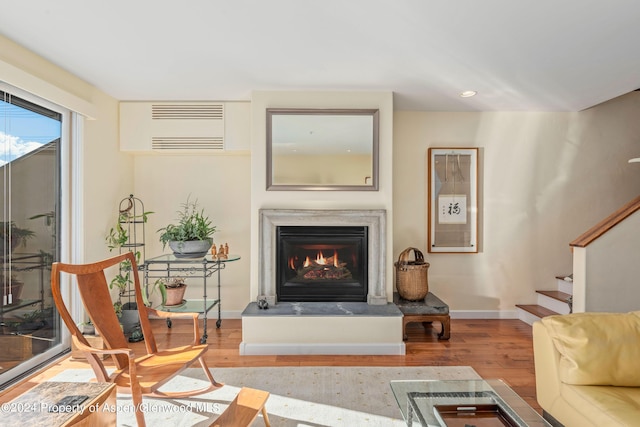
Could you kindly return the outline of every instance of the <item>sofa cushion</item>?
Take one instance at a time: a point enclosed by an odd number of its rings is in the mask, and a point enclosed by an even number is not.
[[[549,316],[541,319],[560,354],[559,369],[559,378],[564,384],[589,385],[640,386],[640,370],[637,365],[640,358],[640,311],[629,313],[577,313],[566,315]]]
[[[586,418],[595,426],[637,426],[640,419],[640,388],[603,386],[581,386],[563,384],[559,392],[569,406]],[[564,423],[568,426],[575,424]]]

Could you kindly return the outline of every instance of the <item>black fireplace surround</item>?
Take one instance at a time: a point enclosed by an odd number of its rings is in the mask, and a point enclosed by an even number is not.
[[[284,302],[365,302],[367,297],[367,254],[368,230],[366,226],[278,226],[276,230],[276,286],[277,300]]]

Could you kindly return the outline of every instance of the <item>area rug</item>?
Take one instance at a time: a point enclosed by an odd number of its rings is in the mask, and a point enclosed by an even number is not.
[[[214,378],[226,385],[217,390],[187,399],[174,400],[144,398],[145,408],[145,418],[148,426],[208,426],[231,402],[242,387],[255,388],[271,392],[266,407],[272,427],[349,427],[360,426],[383,427],[402,427],[406,425],[388,383],[393,380],[462,379],[480,379],[479,375],[470,367],[464,366],[444,367],[264,367],[242,368],[211,368]],[[187,370],[167,384],[163,389],[170,391],[201,388],[207,384],[203,371],[193,368]],[[124,394],[118,394],[118,426],[136,426],[130,397]],[[66,370],[49,381],[86,382],[93,378],[93,372],[88,369]],[[260,416],[253,422],[252,427],[265,426]]]

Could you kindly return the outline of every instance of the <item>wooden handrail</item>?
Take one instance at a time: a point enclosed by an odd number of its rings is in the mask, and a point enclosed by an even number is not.
[[[639,196],[622,207],[587,231],[570,243],[570,247],[585,247],[607,232],[609,230],[640,209],[640,196]]]

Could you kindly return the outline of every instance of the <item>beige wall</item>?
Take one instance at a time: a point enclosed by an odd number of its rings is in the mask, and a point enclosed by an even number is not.
[[[452,310],[491,310],[512,311],[516,303],[535,303],[535,290],[555,288],[555,276],[569,274],[572,267],[572,257],[568,244],[586,230],[638,194],[640,168],[626,162],[640,152],[640,92],[632,93],[585,111],[576,113],[501,112],[483,113],[397,112],[394,117],[394,252],[396,256],[407,246],[423,248],[430,265],[429,276],[430,289],[449,303]],[[481,147],[481,169],[481,251],[477,254],[426,254],[426,155],[428,147]]]
[[[114,226],[118,215],[118,207],[120,200],[135,192],[134,179],[133,157],[127,153],[119,151],[118,132],[118,104],[116,100],[103,94],[95,95],[97,111],[96,120],[85,120],[84,144],[82,150],[83,185],[84,239],[84,260],[90,262],[115,254],[109,253],[104,239],[110,228]]]
[[[213,237],[216,244],[228,243],[231,253],[240,255],[242,259],[229,264],[221,273],[221,286],[222,309],[226,316],[237,316],[246,306],[249,300],[249,272],[251,263],[250,250],[250,155],[244,151],[225,155],[168,155],[140,154],[135,156],[135,194],[144,202],[146,210],[155,212],[150,215],[146,229],[147,257],[157,256],[163,253],[157,230],[171,223],[175,223],[176,213],[189,197],[193,200],[197,199],[199,205],[210,217],[217,230]],[[187,289],[186,296],[190,298],[202,298],[201,275],[187,276],[187,283],[196,285]],[[217,295],[214,285],[218,283],[215,276],[207,281],[208,297]],[[168,254],[171,250],[167,247],[164,252]]]

